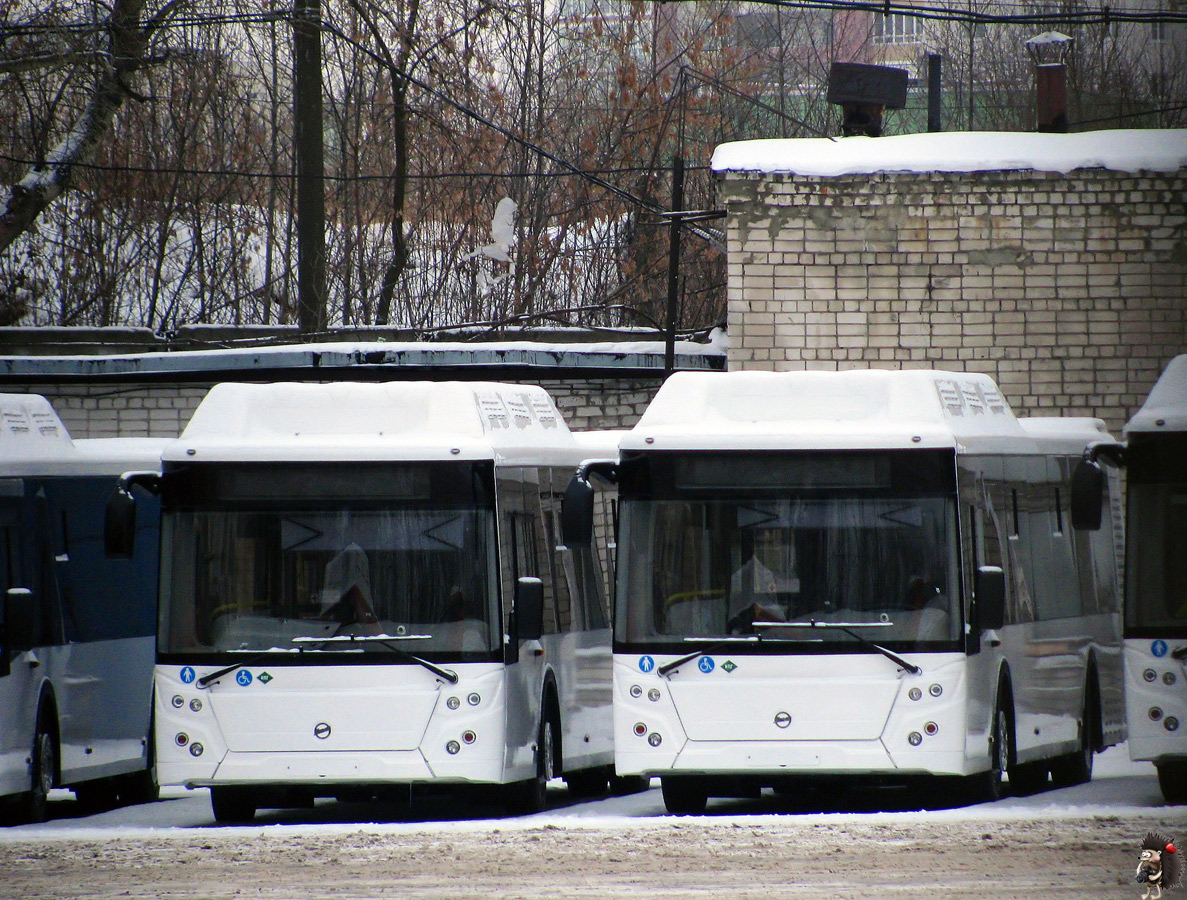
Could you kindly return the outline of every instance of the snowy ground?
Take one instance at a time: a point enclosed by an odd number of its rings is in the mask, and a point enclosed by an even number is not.
[[[705,817],[665,817],[657,781],[647,793],[572,804],[558,781],[547,813],[513,819],[501,818],[497,808],[428,798],[409,805],[320,803],[312,810],[262,811],[253,827],[215,827],[205,791],[165,790],[159,803],[83,817],[63,791],[49,824],[0,829],[0,898],[231,898],[427,898],[449,900],[544,898],[769,900],[773,897],[906,897],[963,891],[975,897],[1017,898],[1069,892],[1078,897],[1141,897],[1133,878],[1139,841],[1151,828],[1187,839],[1187,808],[1164,806],[1151,764],[1130,762],[1123,746],[1098,755],[1092,784],[969,807],[946,809],[945,798],[889,791],[815,797],[790,803],[766,794],[759,800],[712,800]]]

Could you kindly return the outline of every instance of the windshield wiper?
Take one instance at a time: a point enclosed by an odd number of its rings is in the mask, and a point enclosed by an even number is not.
[[[380,643],[402,656],[424,667],[451,684],[457,684],[460,678],[456,673],[442,668],[402,649],[391,642],[401,640],[430,639],[431,635],[374,636],[368,635],[340,635],[325,638],[305,637],[290,638],[290,642],[296,644],[308,644],[318,646],[333,642],[373,642]],[[198,679],[196,683],[199,688],[205,688],[225,675],[266,658],[271,658],[276,651],[261,651]],[[301,653],[314,647],[297,647]]]
[[[340,635],[327,638],[293,638],[292,643],[315,643],[320,644],[336,642],[363,643],[379,643],[401,656],[421,666],[451,684],[457,684],[460,678],[455,672],[440,667],[397,646],[393,641],[431,639],[432,635]]]
[[[919,675],[923,673],[920,667],[908,662],[888,649],[869,640],[853,631],[854,628],[878,627],[891,627],[894,623],[888,622],[847,623],[843,622],[839,623],[819,622],[814,619],[807,622],[754,622],[753,627],[790,628],[830,628],[840,630],[854,638],[858,643],[883,655],[911,674]]]
[[[699,649],[664,665],[656,670],[658,675],[665,676],[686,663],[701,656],[714,652],[727,644],[742,642],[754,642],[761,641],[761,636],[750,636],[729,638],[718,640],[709,645]],[[684,640],[693,640],[687,638]]]

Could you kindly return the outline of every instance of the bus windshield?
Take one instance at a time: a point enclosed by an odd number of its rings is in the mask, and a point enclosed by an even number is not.
[[[921,496],[887,489],[842,491],[816,488],[810,491],[770,490],[765,491],[723,490],[720,496],[677,496],[652,499],[629,497],[623,500],[616,641],[620,644],[674,644],[707,639],[792,643],[807,652],[825,645],[854,644],[854,638],[839,628],[804,627],[813,624],[860,626],[862,638],[904,649],[949,646],[959,638],[960,626],[955,506],[951,496]]]
[[[323,498],[252,503],[247,497],[216,497],[209,509],[200,503],[167,510],[164,519],[159,653],[162,657],[263,652],[299,656],[303,662],[347,662],[347,657],[412,654],[429,658],[486,659],[499,647],[499,616],[495,586],[494,516],[489,504],[461,503],[456,496],[440,503],[414,497],[381,504],[373,491],[364,500]]]
[[[1129,523],[1127,594],[1125,606],[1127,634],[1140,637],[1143,629],[1154,629],[1159,637],[1174,634],[1187,635],[1187,558],[1182,551],[1183,534],[1187,534],[1187,483],[1141,483],[1132,478],[1127,499]]]

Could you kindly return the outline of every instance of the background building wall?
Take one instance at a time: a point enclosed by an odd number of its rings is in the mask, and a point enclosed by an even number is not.
[[[1187,171],[1132,174],[1085,168],[1065,175],[1032,171],[885,173],[825,177],[731,172],[719,176],[719,197],[727,208],[729,369],[932,368],[981,372],[994,377],[1019,415],[1098,415],[1117,431],[1139,406],[1167,360],[1187,350]]]

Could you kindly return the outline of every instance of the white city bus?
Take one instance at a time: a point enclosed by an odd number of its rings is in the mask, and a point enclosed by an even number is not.
[[[1177,804],[1187,803],[1187,354],[1172,359],[1142,407],[1124,428],[1125,447],[1107,444],[1090,446],[1087,457],[1124,461],[1127,483],[1124,649],[1129,754],[1133,760],[1154,761],[1165,800]]]
[[[141,520],[140,550],[132,560],[109,560],[103,552],[104,506],[123,472],[158,465],[163,441],[147,439],[73,440],[46,399],[31,394],[0,394],[0,743],[0,794],[8,821],[44,821],[48,812],[47,798],[54,787],[71,787],[84,807],[97,809],[155,798],[150,723],[155,620],[158,515],[155,503],[147,506]]]
[[[621,507],[614,637],[615,762],[618,775],[659,775],[669,812],[701,812],[710,796],[752,796],[764,787],[788,792],[829,779],[907,782],[922,776],[951,776],[962,797],[1000,797],[1006,778],[1017,792],[1090,779],[1093,753],[1124,739],[1117,562],[1111,531],[1073,532],[1067,508],[1070,476],[1088,441],[1109,439],[1099,419],[1017,419],[990,378],[955,372],[677,373],[665,383],[636,427],[621,442],[618,461],[581,467],[617,479]],[[576,522],[583,487],[580,473],[569,491]],[[585,537],[567,514],[565,532],[571,546]]]
[[[578,462],[598,447],[595,437],[576,439],[544,389],[510,384],[407,383],[218,385],[203,400],[180,438],[164,453],[162,477],[129,475],[125,484],[159,491],[162,503],[161,585],[156,674],[157,771],[160,784],[209,788],[218,821],[249,821],[260,808],[306,805],[318,797],[407,796],[415,785],[498,785],[507,803],[523,811],[542,808],[549,779],[563,775],[571,792],[587,795],[604,789],[613,773],[609,611],[602,587],[608,562],[593,546],[569,552],[559,540],[560,499]],[[129,490],[114,497],[109,524],[120,535],[135,501]]]

